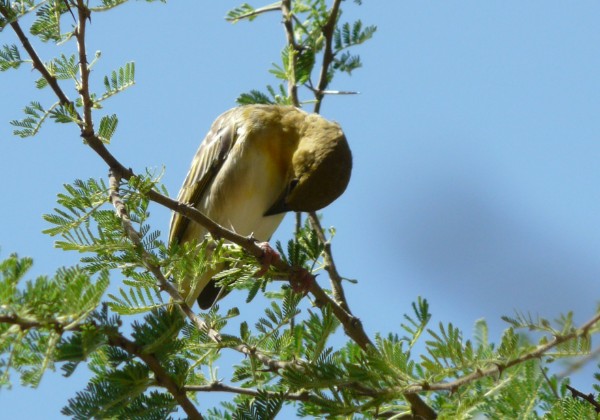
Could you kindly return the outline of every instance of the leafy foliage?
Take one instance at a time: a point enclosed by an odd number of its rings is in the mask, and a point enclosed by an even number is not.
[[[3,354],[0,363],[2,383],[7,383],[11,369],[20,374],[22,383],[33,386],[38,385],[45,370],[53,367],[57,357],[57,349],[66,334],[78,329],[82,322],[86,322],[100,303],[102,296],[108,285],[108,275],[106,271],[100,273],[94,282],[86,271],[77,267],[59,270],[52,279],[43,276],[23,283],[24,277],[33,263],[29,258],[21,259],[16,255],[12,255],[0,264],[0,286],[1,294],[0,317],[14,324],[0,324],[0,348]]]
[[[240,94],[236,100],[239,105],[258,104],[268,104],[291,105],[292,103],[288,96],[286,89],[282,84],[279,84],[277,90],[272,86],[268,84],[266,88],[269,95],[257,90],[252,90],[249,92]]]
[[[131,86],[136,82],[134,81],[135,75],[135,64],[132,62],[126,64],[126,65],[111,73],[110,78],[106,75],[104,78],[105,93],[97,101],[102,101],[122,91]]]
[[[43,41],[54,41],[56,42],[68,39],[73,33],[61,34],[61,15],[68,12],[67,4],[65,1],[51,0],[39,7],[36,12],[36,19],[31,27],[31,33],[37,36]]]
[[[99,138],[105,143],[109,144],[113,135],[116,130],[118,123],[118,118],[116,114],[114,114],[107,116],[103,116],[100,121],[98,133]]]
[[[46,110],[39,102],[31,102],[30,105],[25,107],[24,112],[27,116],[25,118],[19,121],[15,120],[11,121],[11,124],[20,128],[14,130],[14,134],[20,137],[30,137],[35,135],[40,129],[43,123],[50,114],[52,107],[50,110]]]
[[[319,88],[324,91],[333,80],[335,74],[340,71],[350,74],[362,65],[359,55],[353,54],[348,50],[361,44],[372,38],[377,28],[373,25],[364,27],[362,21],[358,20],[352,23],[338,24],[330,35],[331,50],[326,52],[328,34],[326,29],[330,11],[325,0],[298,0],[292,2],[292,9],[289,18],[294,29],[292,34],[287,35],[293,37],[282,50],[279,63],[274,63],[269,71],[275,78],[296,86],[306,86],[313,94],[318,102],[323,92],[315,90],[321,70],[315,72],[315,67],[320,56],[324,64],[323,70],[327,70],[325,85]],[[280,94],[275,94],[272,86],[267,86],[268,94],[257,90],[253,90],[240,96],[237,100],[238,104],[261,103],[294,104],[294,100],[280,84]],[[257,8],[245,3],[228,12],[226,19],[234,24],[242,20],[252,21],[261,14],[281,10],[278,4]],[[327,69],[325,62],[331,60],[331,68]]]
[[[5,71],[9,69],[17,69],[25,61],[21,59],[19,48],[15,45],[4,45],[0,50],[0,71]]]
[[[344,23],[341,27],[337,26],[333,39],[335,55],[333,66],[334,69],[351,74],[353,71],[362,66],[360,56],[351,54],[347,49],[361,44],[372,38],[377,29],[376,26],[371,25],[364,28],[362,23],[359,19],[352,24]]]
[[[247,19],[251,21],[256,18],[257,14],[255,9],[247,3],[245,3],[229,11],[226,16],[226,20],[231,22],[236,23],[242,19]]]

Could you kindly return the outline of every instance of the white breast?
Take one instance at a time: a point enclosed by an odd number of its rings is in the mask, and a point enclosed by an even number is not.
[[[246,147],[243,141],[238,141],[215,179],[211,188],[211,193],[207,195],[203,201],[201,210],[212,209],[207,215],[223,226],[243,235],[253,234],[256,239],[267,242],[282,221],[284,214],[265,217],[263,215],[279,196],[285,187],[285,181],[271,160],[264,153],[257,153],[256,148]]]

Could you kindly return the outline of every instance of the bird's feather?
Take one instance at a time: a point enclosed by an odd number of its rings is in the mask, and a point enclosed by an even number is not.
[[[196,207],[210,187],[214,179],[226,160],[235,142],[236,131],[231,116],[233,109],[221,115],[213,124],[195,155],[188,173],[178,196],[179,201]],[[190,223],[188,219],[175,212],[172,216],[169,237],[171,242],[182,242]]]
[[[242,235],[252,235],[260,241],[268,241],[287,211],[313,211],[323,208],[337,198],[346,188],[351,172],[351,153],[344,135],[338,124],[326,120],[319,115],[309,114],[295,107],[271,105],[248,105],[229,110],[216,119],[197,151],[178,197],[179,201],[195,207],[217,223]],[[180,280],[180,291],[190,306],[197,297],[201,308],[211,307],[220,292],[211,279],[220,267],[216,267],[197,277],[189,276]],[[183,243],[203,240],[208,231],[202,226],[174,213],[171,220],[170,243]]]

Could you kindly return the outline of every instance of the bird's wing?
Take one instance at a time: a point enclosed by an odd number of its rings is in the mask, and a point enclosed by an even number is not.
[[[195,155],[188,173],[178,196],[178,201],[194,206],[198,204],[210,187],[216,175],[222,167],[236,139],[235,108],[218,117],[214,122]],[[171,220],[169,239],[169,243],[178,243],[184,235],[190,220],[177,213],[173,213]]]

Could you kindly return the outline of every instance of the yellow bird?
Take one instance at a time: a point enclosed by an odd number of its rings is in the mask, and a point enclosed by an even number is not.
[[[310,114],[292,106],[266,105],[247,105],[228,110],[215,120],[195,155],[178,197],[179,201],[190,204],[222,226],[243,235],[253,235],[257,240],[268,241],[288,211],[315,211],[323,208],[340,196],[346,188],[351,175],[352,157],[345,135],[339,125],[316,114]],[[211,279],[216,273],[212,272],[197,280],[193,291],[189,281],[183,281],[181,292],[190,306],[197,300],[202,309],[210,308],[219,295],[219,290]],[[201,241],[207,233],[207,229],[174,212],[171,221],[169,242],[181,244],[193,240]]]

